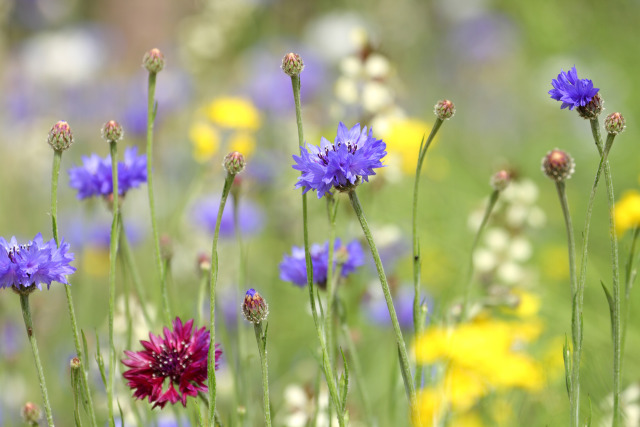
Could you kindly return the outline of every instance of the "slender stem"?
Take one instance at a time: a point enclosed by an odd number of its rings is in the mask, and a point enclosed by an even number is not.
[[[45,410],[48,426],[54,426],[53,418],[46,385],[43,368],[40,360],[38,348],[35,336],[33,332],[33,324],[29,301],[29,295],[27,294],[20,293],[20,300],[22,311],[24,321],[28,338],[30,342],[38,374],[40,386],[43,397]]]
[[[86,401],[88,410],[91,418],[92,426],[97,426],[95,411],[92,396],[89,388],[88,373],[89,364],[83,351],[83,347],[81,344],[79,331],[70,286],[64,286],[68,310],[70,318],[76,352],[78,357],[82,363],[82,369],[81,382],[86,395]],[[51,205],[52,233],[57,246],[60,244],[57,225],[57,195],[59,171],[61,162],[62,151],[54,150],[51,185]]]
[[[576,426],[579,421],[579,397],[580,389],[579,385],[580,373],[580,365],[579,354],[577,350],[581,343],[575,339],[581,335],[581,306],[579,305],[578,290],[578,284],[576,274],[576,262],[575,241],[572,222],[567,198],[566,194],[564,181],[556,181],[556,187],[564,218],[568,244],[568,253],[570,277],[571,298],[572,302],[572,335],[573,339],[572,352],[573,358],[571,363],[569,380],[568,378],[571,412],[571,425]]]
[[[109,341],[110,347],[109,368],[107,389],[107,393],[109,420],[111,427],[115,426],[113,405],[114,391],[114,382],[116,365],[115,363],[116,355],[114,341],[114,325],[115,292],[116,270],[116,265],[118,248],[119,216],[119,207],[117,155],[117,141],[110,141],[110,149],[112,168],[113,194],[113,202],[112,206],[113,216],[110,239],[110,258],[109,291]]]
[[[405,390],[409,399],[412,413],[418,414],[416,406],[416,394],[408,358],[406,347],[397,317],[390,290],[380,257],[372,235],[358,198],[356,192],[352,190],[349,193],[349,197],[354,210],[358,218],[374,259],[382,288],[392,322],[395,335],[401,369],[405,386]]]
[[[307,280],[312,313],[322,353],[322,363],[325,376],[332,402],[337,409],[339,425],[344,427],[344,411],[341,410],[342,406],[338,395],[337,386],[331,365],[331,361],[328,354],[325,338],[321,326],[320,320],[317,313],[315,302],[313,278],[313,268],[311,258],[308,231],[307,194],[303,192],[302,200],[303,234],[305,253]],[[298,132],[299,145],[301,150],[304,143],[304,137],[301,113],[300,94],[300,80],[299,76],[291,76],[295,107]]]
[[[243,318],[240,312],[236,312],[236,318],[237,370],[236,368],[237,383],[238,405],[246,408],[248,401],[247,395],[248,387],[246,375],[244,351],[245,332]],[[241,301],[245,284],[246,262],[243,246],[242,234],[240,229],[239,212],[240,191],[232,186],[232,194],[234,226],[238,249],[238,263],[239,261],[238,282],[236,292],[237,300]],[[245,413],[242,411],[236,411],[240,419],[240,425],[244,424]]]
[[[133,255],[132,249],[124,228],[124,223],[121,212],[119,215],[120,250],[119,253],[123,258],[125,264],[130,273],[140,303],[140,307],[145,320],[150,327],[153,323],[146,307],[148,300],[145,294],[138,268]]]
[[[571,368],[571,425],[575,427],[580,425],[580,365],[582,348],[583,328],[582,324],[584,292],[586,281],[588,248],[591,218],[595,197],[600,178],[606,162],[611,145],[608,140],[607,146],[603,148],[600,139],[600,135],[599,126],[596,119],[594,127],[594,121],[591,121],[592,129],[597,148],[601,155],[601,157],[589,198],[585,219],[585,224],[582,234],[583,238],[579,277],[575,298],[577,301],[576,307],[572,315],[572,340],[573,346]]]
[[[261,361],[262,371],[263,400],[265,419],[265,426],[270,427],[271,425],[270,406],[269,397],[268,376],[267,353],[266,346],[267,338],[266,334],[262,329],[262,323],[253,324]]]
[[[217,216],[212,246],[211,265],[210,288],[210,345],[208,361],[208,376],[209,398],[209,424],[213,426],[215,419],[216,395],[215,360],[215,296],[218,271],[218,256],[217,247],[223,212],[230,189],[234,179],[234,175],[227,173],[225,180]]]
[[[414,295],[413,308],[414,338],[416,341],[424,329],[424,323],[421,307],[421,292],[420,288],[421,266],[420,251],[418,231],[418,202],[420,175],[423,163],[428,149],[443,122],[441,118],[437,118],[427,139],[426,142],[422,141],[420,147],[414,183],[412,218],[413,262],[413,273]],[[416,366],[415,381],[416,386],[422,383],[422,366]]]
[[[498,190],[494,190],[491,195],[483,216],[482,221],[473,241],[469,257],[468,270],[466,284],[461,314],[461,319],[466,319],[469,308],[469,302],[473,277],[474,267],[473,256],[485,227],[499,197],[500,191]]]
[[[329,231],[328,261],[326,284],[327,282],[327,298],[325,324],[326,339],[328,347],[330,359],[333,367],[335,363],[336,342],[334,327],[334,307],[336,295],[336,287],[337,281],[333,281],[334,270],[336,222],[337,204],[337,200],[332,197],[327,197],[327,210],[330,228]]]
[[[613,312],[612,324],[613,335],[613,427],[619,427],[622,417],[622,409],[620,404],[622,361],[622,350],[623,332],[621,326],[621,303],[619,279],[619,262],[617,236],[615,229],[615,199],[610,166],[605,153],[611,146],[616,134],[608,134],[604,150],[600,130],[599,119],[596,118],[590,121],[593,138],[600,155],[604,160],[604,168],[605,182],[607,189],[607,196],[609,209],[610,241],[612,268]]]
[[[156,114],[155,95],[156,78],[157,74],[149,71],[148,82],[148,103],[147,126],[147,144],[146,148],[147,160],[147,184],[151,218],[152,229],[155,247],[156,262],[156,266],[159,276],[161,288],[163,316],[167,324],[171,324],[171,318],[169,310],[169,301],[166,286],[166,278],[165,271],[162,260],[155,208],[153,185],[153,131]]]

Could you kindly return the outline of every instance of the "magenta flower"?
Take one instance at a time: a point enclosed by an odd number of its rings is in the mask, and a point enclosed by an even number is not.
[[[181,319],[177,317],[173,323],[173,330],[164,327],[164,338],[149,333],[150,341],[140,341],[145,350],[136,352],[130,351],[124,351],[128,358],[121,362],[130,368],[122,375],[128,380],[128,384],[134,391],[134,397],[141,399],[148,398],[149,403],[153,403],[153,408],[158,407],[163,408],[167,402],[174,404],[179,401],[186,407],[187,396],[197,396],[199,391],[207,392],[207,360],[210,343],[210,334],[205,327],[194,331],[193,326],[194,321],[190,320],[183,325]],[[222,352],[216,343],[216,370]],[[168,379],[168,387],[165,391],[165,379]]]

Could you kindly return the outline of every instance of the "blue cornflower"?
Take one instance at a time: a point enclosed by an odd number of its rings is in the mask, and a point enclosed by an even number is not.
[[[307,143],[307,147],[302,147],[300,156],[292,156],[296,163],[292,168],[302,171],[295,188],[303,187],[305,193],[312,189],[317,191],[318,199],[326,194],[330,194],[330,190],[334,187],[342,191],[348,190],[359,184],[361,180],[368,181],[369,175],[375,175],[374,168],[384,167],[381,160],[386,154],[386,144],[381,140],[375,139],[372,135],[372,129],[367,133],[366,125],[361,131],[359,123],[349,129],[340,121],[336,138],[333,144],[323,137],[319,147]]]
[[[14,236],[8,243],[4,238],[0,237],[0,288],[14,287],[19,290],[33,286],[42,289],[41,284],[47,284],[47,289],[53,281],[65,284],[69,284],[65,276],[73,273],[76,269],[68,264],[74,259],[73,253],[68,253],[70,245],[63,240],[58,248],[53,239],[45,243],[39,232],[32,241],[19,246]]]
[[[551,96],[551,98],[562,102],[561,109],[569,107],[571,111],[576,107],[583,107],[587,105],[598,92],[600,88],[594,88],[592,80],[588,79],[578,79],[577,72],[575,66],[567,72],[561,71],[557,79],[552,80],[553,89],[548,92]]]
[[[74,167],[68,171],[70,180],[70,186],[78,191],[77,198],[82,199],[94,196],[107,196],[112,194],[113,190],[111,163],[111,157],[102,158],[93,153],[90,157],[83,156],[83,166]],[[128,147],[124,153],[124,162],[118,162],[118,188],[119,194],[123,195],[132,188],[136,188],[147,181],[147,160],[146,155],[137,155],[137,147]]]
[[[340,239],[336,239],[334,245],[334,272],[338,263],[341,267],[341,276],[346,277],[365,263],[365,256],[360,244],[357,240],[355,240],[346,245],[342,245]],[[280,276],[281,280],[291,282],[296,285],[303,286],[307,285],[306,270],[306,264],[304,248],[293,246],[291,255],[285,254],[283,260],[280,264]],[[326,285],[328,265],[329,261],[329,243],[327,240],[324,245],[316,244],[311,245],[310,252],[313,270],[313,282],[323,287]]]

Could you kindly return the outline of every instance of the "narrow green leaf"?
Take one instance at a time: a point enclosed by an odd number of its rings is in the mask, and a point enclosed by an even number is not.
[[[572,386],[570,373],[571,371],[571,362],[568,339],[565,333],[565,341],[563,347],[563,356],[565,372],[565,379],[567,392],[570,398],[571,394],[571,388]]]
[[[104,362],[104,361],[101,354],[100,345],[98,335],[96,331],[96,354],[95,358],[98,365],[99,371],[101,375],[102,380],[105,387],[106,389],[107,383]]]
[[[340,380],[341,384],[341,397],[342,413],[345,414],[347,406],[346,404],[349,385],[349,370],[346,358],[342,347],[339,347],[342,356],[344,367],[344,374],[342,375]]]
[[[603,281],[601,281],[601,285],[604,292],[606,296],[609,308],[610,314],[610,319],[612,341],[614,338],[613,324],[614,326],[614,302],[612,297],[609,291]]]

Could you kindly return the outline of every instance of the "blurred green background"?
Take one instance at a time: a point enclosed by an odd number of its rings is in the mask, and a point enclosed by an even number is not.
[[[140,66],[143,53],[155,46],[163,51],[168,65],[158,76],[154,175],[160,230],[171,237],[173,248],[171,292],[174,313],[185,319],[195,317],[198,286],[197,254],[210,251],[210,235],[193,221],[192,206],[200,197],[219,194],[223,183],[222,157],[231,149],[245,149],[249,166],[242,183],[242,196],[258,205],[263,226],[246,237],[247,287],[255,287],[270,303],[268,346],[274,425],[305,425],[315,399],[319,369],[315,357],[317,344],[306,291],[279,279],[278,264],[293,245],[302,246],[300,205],[291,158],[298,148],[290,83],[279,67],[282,56],[291,50],[301,54],[307,66],[301,76],[306,140],[318,145],[320,136],[333,140],[338,122],[368,125],[389,144],[388,168],[358,190],[375,233],[396,257],[386,267],[398,296],[411,282],[411,194],[417,144],[434,119],[432,106],[443,97],[454,101],[458,112],[443,127],[427,158],[420,195],[423,288],[432,300],[433,323],[444,322],[462,294],[473,231],[468,225],[491,191],[489,177],[505,167],[525,186],[524,204],[516,193],[502,208],[519,203],[539,216],[523,225],[510,226],[506,212],[489,225],[528,242],[532,253],[518,262],[519,273],[504,280],[495,271],[477,275],[475,296],[481,301],[495,289],[524,291],[538,297],[542,334],[525,350],[541,361],[549,351],[560,362],[545,365],[549,373],[545,386],[534,393],[516,389],[493,393],[475,403],[469,411],[480,413],[483,425],[566,425],[568,406],[561,365],[561,337],[570,332],[570,299],[563,222],[554,184],[540,173],[541,158],[552,148],[566,149],[576,159],[576,171],[567,186],[579,250],[585,209],[598,160],[588,123],[549,98],[550,80],[575,65],[581,78],[591,78],[605,101],[605,113],[621,111],[629,124],[610,153],[616,195],[638,188],[637,106],[632,101],[640,92],[638,73],[638,2],[563,1],[519,2],[480,0],[397,1],[202,0],[177,2],[168,0],[0,0],[0,124],[0,236],[28,240],[38,232],[50,239],[49,194],[52,153],[45,140],[51,125],[62,118],[70,123],[76,142],[63,158],[59,198],[60,232],[72,245],[78,271],[71,278],[80,327],[86,331],[94,354],[96,332],[104,349],[107,341],[108,226],[110,216],[102,200],[77,200],[65,172],[93,152],[105,157],[109,149],[98,131],[106,120],[118,119],[126,131],[124,144],[144,147],[146,123],[146,71]],[[340,290],[379,426],[409,424],[391,331],[371,308],[380,297],[374,269],[368,264],[342,283]],[[583,409],[591,402],[595,425],[609,425],[612,356],[608,308],[598,281],[610,282],[607,204],[601,187],[593,216],[584,320]],[[21,321],[17,296],[5,289],[0,306],[0,425],[20,425],[19,409],[28,401],[41,402],[37,379]],[[72,425],[68,364],[74,349],[61,284],[32,297],[36,328],[57,425]],[[123,210],[135,241],[135,250],[151,308],[159,305],[145,187],[127,194]],[[222,307],[239,307],[234,295],[238,274],[238,249],[232,237],[221,242],[220,281]],[[640,349],[638,292],[632,291],[622,388],[639,383],[640,372],[634,356]],[[216,334],[232,349],[220,373],[220,412],[230,420],[236,416],[231,372],[236,333],[232,324]],[[246,408],[249,425],[262,425],[259,368],[249,325],[244,325],[252,399]],[[328,233],[324,201],[310,197],[311,242],[323,243]],[[338,236],[345,240],[362,238],[357,222],[345,198],[338,213]],[[230,124],[212,112],[215,101],[240,121],[248,112],[228,104],[230,98],[247,101],[258,118],[247,124]],[[368,425],[354,383],[349,396],[352,425]],[[134,351],[149,332],[161,333],[161,322],[149,326],[135,321],[131,340]],[[149,404],[131,401],[129,388],[120,382],[117,396],[125,411],[134,404],[146,413]],[[630,232],[620,235],[621,272],[628,255]],[[95,368],[94,401],[105,402],[104,389]],[[510,416],[498,421],[491,409],[499,399]],[[177,407],[165,415],[190,417],[193,412]],[[638,398],[628,403],[628,415],[640,412]],[[130,348],[123,328],[117,351]],[[125,295],[123,275],[118,278],[118,295]],[[491,251],[493,243],[486,239],[480,246]]]

